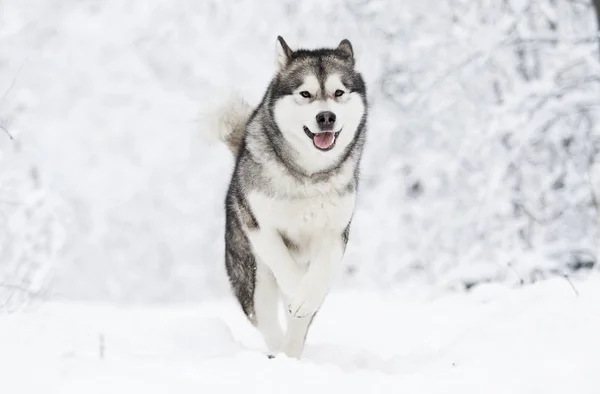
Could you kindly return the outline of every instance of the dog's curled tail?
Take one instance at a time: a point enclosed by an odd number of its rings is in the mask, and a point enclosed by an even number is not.
[[[224,100],[215,106],[209,111],[201,113],[199,118],[201,125],[202,133],[208,143],[214,143],[218,141],[226,144],[235,157],[238,154],[243,141],[247,122],[253,111],[252,107],[239,95],[232,93]]]

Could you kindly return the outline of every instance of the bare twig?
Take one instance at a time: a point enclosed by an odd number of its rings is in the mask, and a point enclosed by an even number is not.
[[[562,43],[574,45],[581,44],[587,44],[596,42],[600,38],[600,34],[595,34],[595,35],[576,37],[562,36],[554,35],[538,36],[520,37],[517,39],[511,40],[504,42],[505,46],[528,44],[555,44]]]
[[[27,57],[23,62],[12,80],[10,85],[0,100],[0,109],[1,109],[8,95],[14,87],[16,83],[16,81],[22,70],[27,60]],[[11,140],[14,140],[14,138],[8,130],[0,122],[0,129],[1,129],[8,135]]]
[[[579,293],[574,285],[570,279],[566,274],[562,274],[563,278],[569,283],[574,292],[577,297],[579,297]]]
[[[521,209],[524,214],[529,218],[536,223],[541,225],[545,225],[550,223],[560,218],[564,214],[564,210],[557,212],[550,216],[545,218],[539,218],[520,201],[515,201],[514,204]]]
[[[21,72],[27,60],[27,58],[26,58],[21,65],[18,70],[11,82],[10,86],[9,87],[5,92],[0,101],[0,109],[1,109],[4,103],[6,98],[12,89],[13,89],[17,79]]]
[[[11,140],[14,140],[14,138],[8,130],[9,129],[6,129],[1,123],[0,125],[0,129],[2,129],[8,136]]]

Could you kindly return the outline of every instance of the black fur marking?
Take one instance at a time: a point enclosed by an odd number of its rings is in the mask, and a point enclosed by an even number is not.
[[[281,133],[277,126],[274,126],[277,131],[274,133],[266,133],[267,138],[269,142],[269,148],[273,154],[277,157],[278,161],[286,168],[289,174],[297,180],[301,181],[307,177],[307,174],[302,170],[300,166],[296,165],[293,161],[289,156],[285,150],[286,146]]]
[[[349,182],[344,189],[340,194],[340,196],[343,196],[347,194],[353,193],[356,189],[356,184],[357,184],[356,180],[353,179],[353,181]]]
[[[310,320],[308,324],[307,328],[304,335],[303,342],[306,342],[306,339],[311,326],[312,326],[314,319],[316,316],[318,312],[317,310],[311,317],[310,315]]]
[[[354,70],[354,62],[347,52],[341,50],[323,49],[308,50],[304,49],[299,49],[293,53],[288,63],[287,67],[277,74],[270,85],[268,94],[272,99],[271,103],[283,96],[291,94],[302,84],[304,75],[308,74],[312,74],[316,76],[323,92],[324,90],[324,84],[327,77],[334,70],[341,75],[341,81],[350,91],[359,93],[366,97],[366,90],[364,81],[361,74]]]
[[[247,229],[251,230],[255,230],[259,229],[259,224],[252,211],[247,201],[242,192],[236,189],[235,194],[237,206],[241,216],[241,222],[245,225]]]
[[[240,206],[238,199],[239,192],[234,187],[230,186],[227,194],[225,206],[226,210],[225,249],[225,261],[226,269],[231,287],[242,309],[252,324],[256,324],[254,305],[254,297],[256,273],[256,262],[248,239],[243,229],[244,224],[241,222],[245,219],[240,217]],[[241,216],[245,216],[243,212]]]
[[[350,229],[351,221],[346,227],[343,232],[341,236],[344,249],[346,248],[349,238]]]
[[[290,59],[293,53],[293,52],[282,37],[280,36],[277,37],[277,38],[282,48],[287,59],[288,62]]]
[[[299,250],[299,246],[293,242],[290,238],[287,237],[287,235],[280,231],[279,232],[279,233],[287,249],[291,252],[298,252]]]

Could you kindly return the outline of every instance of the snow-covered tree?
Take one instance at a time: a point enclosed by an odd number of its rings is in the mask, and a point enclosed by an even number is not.
[[[19,139],[14,138],[10,130],[10,116],[0,116],[0,124],[5,134],[0,136],[0,211],[0,312],[10,312],[20,309],[34,301],[44,298],[51,282],[51,270],[54,260],[62,248],[65,236],[64,217],[65,210],[62,202],[50,193],[43,189],[39,176],[39,167],[24,158]],[[0,111],[9,92],[10,88],[0,102]]]
[[[386,255],[399,256],[406,264],[392,265],[389,278],[412,277],[411,271],[422,272],[429,278],[467,287],[483,280],[531,281],[543,276],[568,273],[593,266],[598,258],[599,224],[597,186],[593,168],[598,164],[600,143],[598,116],[600,92],[600,72],[594,8],[588,3],[556,0],[530,1],[468,1],[456,0],[435,6],[429,2],[421,2],[425,10],[407,24],[414,36],[397,32],[400,21],[390,25],[384,52],[389,53],[381,81],[382,93],[400,114],[389,144],[379,145],[379,153],[388,159],[384,179],[400,179],[393,185],[381,183],[378,188],[394,194],[402,201],[401,216],[378,216],[389,223],[397,219],[400,230],[388,233]],[[396,155],[391,155],[387,146],[394,146]]]

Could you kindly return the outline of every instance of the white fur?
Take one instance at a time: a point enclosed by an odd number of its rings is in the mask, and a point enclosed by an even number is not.
[[[289,253],[277,229],[260,223],[262,228],[258,231],[249,232],[248,236],[257,259],[261,264],[265,264],[271,271],[275,277],[280,288],[284,294],[289,295],[295,294],[299,286],[299,284],[304,272],[296,263]],[[255,207],[251,205],[254,212]],[[257,220],[262,220],[258,216]]]
[[[342,178],[334,178],[327,188],[306,185],[304,197],[292,199],[273,199],[261,193],[252,193],[248,195],[248,201],[260,225],[260,230],[247,232],[257,260],[258,270],[272,272],[286,302],[289,316],[287,330],[283,341],[281,350],[290,357],[299,357],[302,351],[306,334],[310,321],[323,302],[341,265],[344,247],[341,235],[351,219],[355,204],[355,194],[351,193],[341,197],[334,190],[342,185],[335,183]],[[265,290],[257,280],[255,304],[259,329],[263,335],[270,351],[274,350],[271,344],[280,340],[278,331],[270,326],[274,319],[272,301],[264,298]],[[279,230],[299,246],[299,252],[291,254],[284,244]],[[266,322],[260,322],[260,314],[268,316]]]
[[[287,330],[285,334],[281,348],[288,357],[299,358],[302,354],[304,347],[306,335],[311,321],[313,317],[311,315],[310,317],[296,318],[289,317],[287,320],[288,324]]]
[[[198,117],[202,136],[207,143],[212,144],[219,142],[226,142],[227,138],[235,131],[244,127],[246,122],[252,113],[253,109],[241,96],[232,91],[224,100],[219,100],[217,105],[205,112],[201,112]]]
[[[273,275],[266,265],[260,263],[257,267],[255,287],[254,301],[259,307],[255,309],[255,316],[257,329],[263,337],[267,346],[269,353],[275,355],[280,349],[284,336],[283,331],[279,322],[279,289],[276,281]]]
[[[305,78],[304,82],[291,96],[287,96],[277,101],[274,111],[276,121],[286,140],[295,151],[297,164],[310,173],[318,172],[332,166],[338,159],[347,146],[353,140],[365,109],[362,99],[358,93],[350,93],[342,83],[338,74],[332,74],[325,82],[324,100],[313,100],[302,97],[299,92],[308,91],[314,98],[319,92],[319,84],[315,76],[310,75]],[[315,148],[313,142],[304,132],[303,126],[308,127],[315,134],[319,132],[316,117],[321,111],[332,111],[336,116],[336,121],[334,127],[335,132],[341,131],[332,150],[324,152]],[[346,92],[340,97],[335,97],[335,93],[338,89]]]

